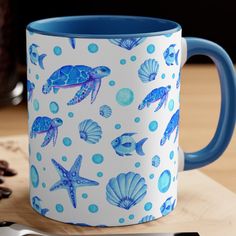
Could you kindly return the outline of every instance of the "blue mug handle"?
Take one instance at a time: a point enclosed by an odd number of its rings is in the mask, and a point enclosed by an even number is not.
[[[236,77],[234,67],[232,62],[229,56],[224,49],[215,43],[204,39],[198,38],[187,37],[182,39],[182,59],[183,63],[189,58],[195,55],[202,55],[207,56],[211,58],[215,64],[217,68],[220,81],[221,99],[221,106],[219,119],[216,131],[212,139],[209,144],[202,149],[198,151],[190,153],[184,153],[181,149],[179,154],[180,158],[180,163],[179,170],[189,170],[202,167],[211,163],[216,160],[220,157],[227,147],[231,139],[234,130],[236,117]]]

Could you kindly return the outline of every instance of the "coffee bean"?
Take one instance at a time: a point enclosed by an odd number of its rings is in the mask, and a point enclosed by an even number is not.
[[[9,198],[12,193],[12,190],[6,187],[0,187],[0,193],[1,191],[2,198]]]
[[[0,166],[5,167],[6,170],[9,166],[9,163],[8,162],[4,160],[0,160]]]
[[[0,176],[3,176],[5,171],[0,169]]]
[[[4,183],[4,180],[1,176],[0,179],[0,184]]]
[[[17,172],[13,169],[12,169],[9,168],[4,171],[4,176],[10,176],[8,177],[13,176],[17,175]]]

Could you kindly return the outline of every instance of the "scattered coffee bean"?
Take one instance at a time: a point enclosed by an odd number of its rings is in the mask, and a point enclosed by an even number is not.
[[[13,169],[8,168],[8,170],[7,168],[4,172],[4,176],[8,176],[8,177],[17,175],[17,172]]]
[[[6,169],[9,168],[9,163],[8,162],[4,160],[0,160],[0,168]]]
[[[2,196],[2,198],[9,198],[12,193],[12,190],[6,187],[0,187],[0,192]]]
[[[0,169],[0,176],[3,176],[5,171]]]
[[[4,180],[1,176],[0,178],[0,184],[3,184],[4,182]]]

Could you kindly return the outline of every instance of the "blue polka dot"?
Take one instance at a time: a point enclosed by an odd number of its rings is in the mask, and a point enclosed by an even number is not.
[[[126,60],[125,59],[121,59],[120,62],[121,65],[125,65],[126,64]]]
[[[133,120],[137,123],[141,122],[140,121],[140,117],[137,117]]]
[[[59,105],[57,103],[53,101],[54,102],[50,102],[49,106],[51,113],[56,114],[59,110]]]
[[[62,204],[56,204],[55,208],[58,213],[62,213],[64,210],[64,208]]]
[[[68,117],[70,118],[74,117],[74,113],[72,112],[68,112]]]
[[[149,44],[147,47],[147,52],[150,54],[154,53],[155,49],[155,46],[153,44]]]
[[[42,156],[38,151],[36,154],[36,158],[39,162],[40,161],[42,160]]]
[[[120,129],[121,127],[121,125],[120,124],[116,124],[115,127],[115,129]]]
[[[37,188],[39,184],[39,175],[37,170],[35,166],[33,164],[30,169],[30,176],[31,182],[34,188]]]
[[[175,73],[172,74],[172,79],[176,78],[175,77]]]
[[[171,151],[169,155],[170,160],[172,160],[174,156],[174,151]]]
[[[147,202],[144,206],[144,210],[146,211],[150,211],[152,208],[152,203],[151,202]]]
[[[66,162],[67,161],[67,157],[66,156],[62,156],[61,160],[62,158],[62,161]]]
[[[141,164],[140,162],[136,162],[135,165],[136,168],[138,168],[142,165]]]
[[[167,192],[170,186],[171,182],[171,174],[169,170],[166,170],[162,172],[159,178],[158,183],[158,187],[159,191],[163,193]]]
[[[152,132],[156,131],[158,127],[158,125],[157,121],[153,120],[155,121],[151,121],[149,124],[149,130]]]
[[[131,220],[135,219],[134,218],[134,214],[130,214],[128,218]]]
[[[38,74],[35,75],[36,80],[39,80],[40,78]]]
[[[94,53],[98,52],[99,48],[97,44],[93,43],[92,43],[88,45],[88,50],[90,53]]]
[[[42,185],[43,188],[46,188],[46,183],[43,182]]]
[[[171,111],[174,109],[174,101],[175,100],[171,99],[168,104],[168,108],[170,112]]]
[[[94,213],[98,212],[99,209],[97,205],[95,204],[91,204],[91,206],[90,204],[88,208],[89,212]]]
[[[69,146],[71,146],[72,142],[72,141],[69,137],[65,137],[64,139],[63,137],[63,144],[68,147]]]
[[[130,60],[134,62],[135,60],[136,62],[136,56],[134,55],[130,57]]]
[[[57,46],[55,46],[53,50],[54,54],[57,56],[61,55],[62,54],[62,50],[61,47]]]
[[[40,108],[39,103],[37,99],[34,99],[33,102],[33,106],[35,111],[39,111],[39,106]]]
[[[83,193],[82,196],[83,199],[87,199],[88,198],[88,194],[87,193]]]
[[[165,73],[164,72],[161,76],[162,79],[165,79],[166,75],[165,77]]]
[[[131,104],[133,102],[134,98],[134,94],[132,90],[128,88],[123,88],[119,90],[116,95],[116,100],[119,105],[123,106],[127,106]]]
[[[116,85],[115,84],[115,82],[116,81],[113,80],[109,81],[109,85],[112,86]]]
[[[92,157],[92,159],[93,163],[97,164],[101,164],[103,162],[104,158],[102,154],[96,153],[98,154],[94,154]]]
[[[99,171],[97,174],[97,177],[102,177],[103,176],[103,172]]]
[[[125,219],[124,218],[120,218],[119,220],[119,224],[120,222],[121,224],[125,222]]]
[[[155,178],[154,177],[154,174],[150,174],[149,177],[151,179]]]

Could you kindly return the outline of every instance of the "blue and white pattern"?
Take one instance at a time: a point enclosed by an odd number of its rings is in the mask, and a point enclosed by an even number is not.
[[[55,37],[27,32],[28,84],[27,93],[28,97],[30,149],[30,185],[31,205],[40,214],[58,221],[67,222],[84,226],[114,226],[144,223],[157,219],[171,212],[176,204],[177,196],[178,143],[181,37],[181,33],[177,32],[170,35],[162,35],[149,37],[125,38],[111,39],[103,38]]]

